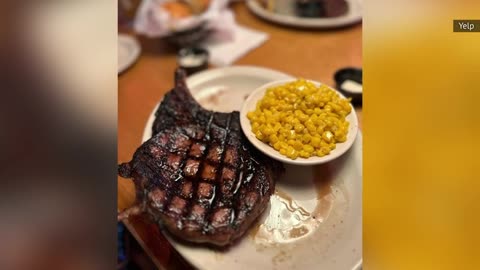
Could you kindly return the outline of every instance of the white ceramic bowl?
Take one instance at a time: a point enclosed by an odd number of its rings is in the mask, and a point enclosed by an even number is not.
[[[256,138],[254,133],[252,131],[250,121],[247,117],[247,112],[254,111],[258,101],[263,98],[266,91],[269,88],[295,81],[297,79],[288,79],[286,80],[282,80],[276,81],[263,85],[252,92],[245,101],[240,113],[240,120],[242,129],[249,141],[258,149],[267,155],[275,159],[285,163],[297,165],[314,165],[328,162],[337,158],[346,152],[352,145],[358,132],[358,119],[355,111],[353,107],[351,112],[345,119],[350,123],[346,141],[342,143],[337,143],[336,148],[327,155],[320,157],[316,156],[308,158],[298,158],[294,160],[282,155],[272,147]],[[322,83],[310,80],[308,80],[318,86],[322,84]],[[335,90],[341,97],[345,97],[341,93]]]

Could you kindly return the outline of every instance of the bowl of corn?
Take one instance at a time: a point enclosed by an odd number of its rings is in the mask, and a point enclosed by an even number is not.
[[[254,146],[267,155],[282,162],[297,165],[314,165],[328,162],[344,154],[352,145],[355,140],[358,130],[358,121],[356,113],[349,100],[336,90],[316,81],[301,79],[288,79],[268,83],[254,90],[246,99],[240,113],[241,127],[247,138]]]

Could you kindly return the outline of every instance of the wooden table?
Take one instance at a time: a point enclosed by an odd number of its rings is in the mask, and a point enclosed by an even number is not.
[[[262,66],[282,71],[295,76],[321,81],[329,85],[334,86],[333,75],[337,69],[349,66],[362,67],[362,26],[358,25],[338,30],[322,31],[303,30],[278,26],[264,21],[254,16],[246,7],[244,3],[237,3],[232,5],[238,23],[242,25],[268,33],[270,37],[268,41],[236,62],[235,65],[251,65]],[[134,152],[140,144],[144,127],[150,113],[161,98],[173,85],[173,73],[176,67],[176,55],[174,49],[159,41],[140,38],[143,52],[138,62],[129,70],[118,77],[118,162],[125,162],[130,160]],[[175,251],[154,225],[150,224],[141,218],[132,218],[126,225],[158,267],[162,269],[188,269],[188,265]],[[131,181],[118,177],[118,208],[123,209],[132,205],[135,198],[134,186]],[[360,123],[362,123],[362,117],[361,108],[357,108]]]

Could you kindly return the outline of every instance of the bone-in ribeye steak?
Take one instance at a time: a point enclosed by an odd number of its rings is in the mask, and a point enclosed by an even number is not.
[[[178,69],[175,74],[175,87],[164,98],[156,114],[156,119],[153,126],[153,137],[136,150],[132,161],[119,165],[119,173],[122,177],[133,178],[136,187],[137,205],[120,214],[119,218],[126,218],[130,214],[145,212],[176,236],[187,241],[201,243],[209,243],[219,246],[226,246],[242,235],[265,209],[274,190],[275,181],[284,170],[280,163],[262,154],[249,143],[240,129],[239,112],[225,113],[213,112],[202,108],[194,99],[186,86],[184,72]]]

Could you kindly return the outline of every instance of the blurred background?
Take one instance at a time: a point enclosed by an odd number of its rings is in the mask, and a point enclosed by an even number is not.
[[[0,5],[1,20],[0,43],[0,82],[2,93],[0,101],[0,161],[1,186],[0,195],[0,269],[114,269],[116,265],[116,224],[116,120],[117,96],[116,57],[117,24],[116,3],[92,1],[2,1]]]

